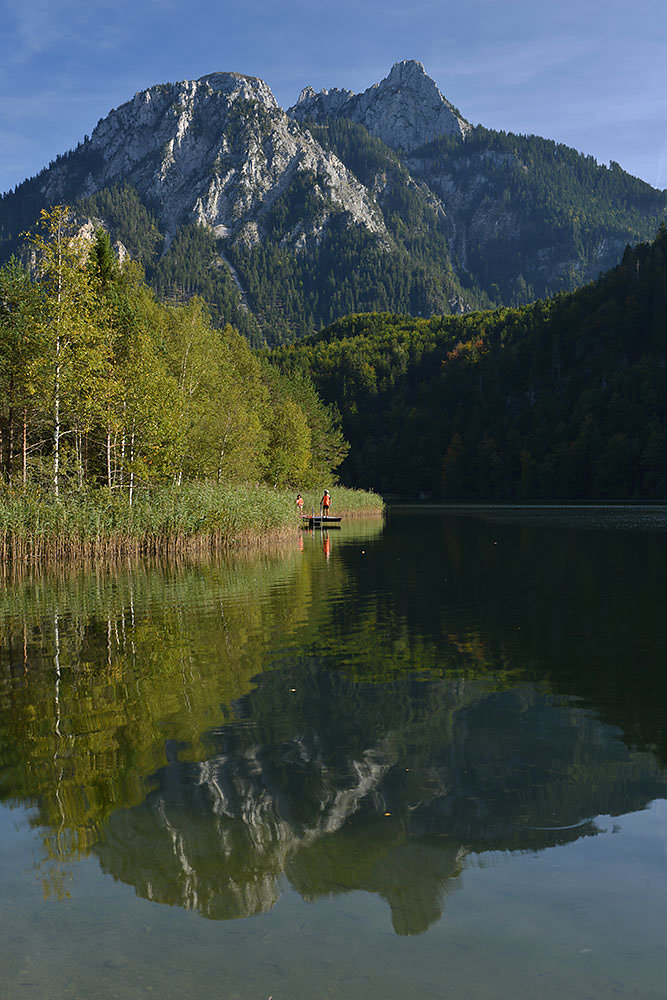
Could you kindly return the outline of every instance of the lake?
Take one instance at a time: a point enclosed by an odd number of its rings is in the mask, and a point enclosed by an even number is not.
[[[0,605],[0,996],[30,1000],[201,1000],[441,999],[482,1000],[664,998],[667,967],[667,516],[666,507],[441,508],[391,507],[385,520],[343,522],[340,530],[306,532],[275,548],[210,560],[55,569],[4,577]]]

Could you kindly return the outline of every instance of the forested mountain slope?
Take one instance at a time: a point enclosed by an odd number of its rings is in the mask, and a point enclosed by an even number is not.
[[[608,168],[564,146],[532,136],[516,136],[473,127],[440,92],[419,62],[398,62],[386,78],[363,93],[306,91],[289,113],[280,108],[265,82],[236,73],[212,73],[198,80],[155,85],[109,113],[77,147],[0,199],[0,263],[19,248],[19,234],[33,227],[41,209],[56,204],[75,205],[81,220],[101,220],[117,243],[144,266],[149,282],[163,299],[180,303],[196,293],[204,297],[217,324],[233,323],[253,344],[287,342],[305,335],[351,312],[383,310],[421,315],[460,313],[501,304],[518,305],[560,290],[571,290],[617,263],[626,244],[652,238],[667,211],[667,196],[613,165]]]
[[[638,240],[634,234],[652,238],[666,215],[665,192],[657,192],[640,179],[630,176],[613,161],[608,168],[564,145],[538,137],[496,132],[478,126],[467,134],[465,144],[442,137],[407,156],[405,162],[414,177],[427,184],[448,206],[447,240],[461,275],[469,273],[494,300],[507,304],[519,304],[563,290],[573,290],[619,261],[626,244]]]
[[[654,242],[626,249],[622,263],[593,284],[525,307],[427,319],[385,314],[354,315],[341,320],[318,335],[273,352],[273,362],[284,369],[302,368],[310,373],[325,401],[338,404],[351,453],[340,471],[345,481],[403,495],[425,493],[437,498],[477,500],[665,499],[667,491],[667,233],[663,225]]]

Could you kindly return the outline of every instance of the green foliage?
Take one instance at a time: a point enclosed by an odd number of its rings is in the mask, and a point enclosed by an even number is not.
[[[32,401],[38,377],[37,359],[41,351],[41,336],[37,326],[42,304],[39,290],[31,280],[29,274],[13,257],[5,268],[0,269],[0,430],[4,447],[2,473],[9,482],[14,470],[14,462],[19,426],[24,427],[33,408]]]
[[[305,487],[326,482],[330,475],[330,470],[338,468],[348,453],[349,446],[342,433],[339,409],[335,404],[327,405],[322,402],[310,377],[301,370],[296,369],[282,373],[280,378],[276,378],[275,370],[271,369],[274,373],[271,380],[275,391],[283,391],[305,414],[310,433],[310,464],[301,481]]]
[[[107,344],[103,329],[104,311],[98,310],[93,277],[85,265],[88,248],[77,228],[69,208],[57,205],[51,212],[42,211],[37,231],[28,240],[35,257],[36,281],[42,294],[39,313],[35,320],[39,338],[32,361],[36,375],[36,390],[52,424],[52,474],[54,493],[58,496],[61,478],[62,439],[66,431],[71,431],[79,442],[81,431],[95,419],[99,395],[107,365]],[[79,454],[79,471],[81,476],[81,463]]]
[[[455,189],[464,208],[457,224],[465,235],[466,265],[489,294],[507,304],[519,304],[563,290],[572,290],[618,261],[617,247],[652,235],[664,219],[667,208],[667,191],[658,191],[613,163],[608,168],[567,146],[539,137],[492,131],[478,125],[463,141],[445,136],[413,153],[407,162],[430,187],[447,199],[448,192]],[[558,278],[549,277],[549,264],[558,260],[571,260],[570,268],[562,269]],[[491,218],[491,225],[483,225],[483,217]]]
[[[399,246],[388,248],[385,240],[349,223],[344,214],[333,217],[320,243],[307,253],[295,254],[268,240],[249,248],[237,245],[228,248],[227,253],[249,295],[254,310],[260,320],[267,343],[274,345],[301,337],[349,312],[392,308],[419,313],[447,312],[470,300],[453,276],[431,270],[413,261],[407,251]]]
[[[119,270],[118,263],[112,248],[108,232],[103,229],[99,229],[96,234],[90,250],[90,269],[97,279],[102,289],[106,292],[117,279]]]
[[[268,482],[272,485],[309,485],[321,475],[329,479],[347,451],[333,412],[323,406],[307,378],[281,375],[253,354],[247,339],[228,324],[217,330],[201,297],[189,296],[177,304],[161,305],[143,281],[141,269],[131,261],[117,262],[107,233],[100,229],[91,245],[79,233],[69,209],[58,206],[50,213],[43,213],[40,228],[30,240],[35,263],[33,277],[14,260],[0,270],[0,383],[4,391],[0,407],[0,469],[5,482],[15,486],[19,472],[23,490],[33,485],[56,493],[102,485],[112,493],[123,494],[131,507],[143,487],[208,479],[219,483]]]
[[[348,446],[340,430],[340,417],[336,406],[325,406],[320,399],[310,378],[301,371],[295,370],[279,373],[275,366],[264,363],[263,376],[268,392],[270,411],[270,431],[266,470],[268,479],[276,484],[295,482],[306,488],[330,479],[331,471],[339,466],[347,454]]]
[[[121,185],[103,189],[95,194],[78,202],[77,210],[89,217],[102,219],[115,238],[123,244],[131,257],[138,261],[146,268],[152,267],[162,244],[162,238],[156,219],[142,203],[135,189],[127,182]]]
[[[253,542],[268,532],[292,531],[298,525],[294,490],[260,483],[218,482],[211,480],[184,482],[180,485],[161,483],[138,488],[131,504],[125,492],[103,488],[72,489],[61,493],[60,502],[54,503],[52,492],[33,483],[21,490],[13,490],[0,481],[0,553],[5,561],[13,556],[18,563],[64,557],[87,557],[125,552],[158,553],[170,545],[227,547]],[[335,513],[354,516],[379,514],[383,507],[381,498],[372,493],[339,487],[334,492]],[[320,491],[304,491],[305,509],[319,509]]]
[[[182,227],[170,246],[153,269],[148,272],[149,282],[161,299],[172,302],[185,302],[194,295],[203,298],[209,305],[213,322],[220,327],[230,324],[243,333],[250,343],[259,346],[263,339],[257,321],[242,300],[241,295],[224,260],[217,251],[215,238],[211,232],[202,226],[193,224]]]
[[[622,264],[593,285],[521,308],[421,319],[389,314],[352,315],[299,344],[274,350],[271,360],[283,370],[299,368],[311,377],[323,399],[338,404],[350,453],[340,469],[343,481],[403,495],[427,494],[448,499],[487,500],[663,499],[667,490],[667,231],[662,226],[654,243],[627,249]]]

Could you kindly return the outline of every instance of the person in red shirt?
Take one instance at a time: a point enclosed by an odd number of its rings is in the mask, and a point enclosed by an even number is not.
[[[300,516],[302,514],[303,510],[304,501],[301,494],[297,494],[296,503],[297,508],[297,512]]]
[[[321,501],[321,506],[324,517],[328,517],[331,503],[331,498],[328,490],[325,489],[323,497]]]

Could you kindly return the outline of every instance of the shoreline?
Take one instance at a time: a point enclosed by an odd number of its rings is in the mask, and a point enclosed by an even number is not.
[[[113,495],[105,490],[70,493],[58,499],[48,494],[0,492],[0,563],[5,567],[30,566],[61,561],[86,563],[109,559],[171,557],[179,555],[202,555],[261,548],[291,537],[301,529],[303,523],[295,507],[296,490],[276,490],[262,486],[221,486],[209,483],[189,483],[184,486],[154,489],[138,495],[131,506],[126,496]],[[336,514],[348,519],[383,516],[386,507],[380,496],[364,491],[335,487]],[[306,491],[307,509],[318,508],[310,491]]]

